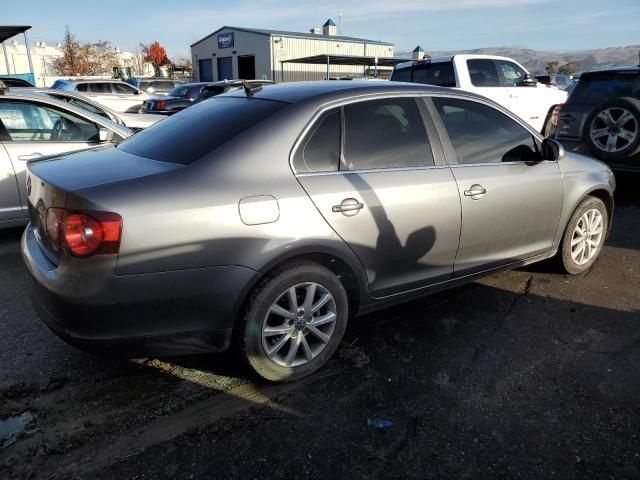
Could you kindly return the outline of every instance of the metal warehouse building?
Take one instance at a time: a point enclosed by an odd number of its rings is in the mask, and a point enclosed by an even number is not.
[[[373,68],[362,59],[366,57],[373,59],[394,57],[394,45],[390,43],[338,35],[336,25],[329,19],[323,27],[322,32],[317,28],[308,33],[233,27],[227,26],[221,28],[191,45],[191,52],[194,70],[194,78],[199,81],[213,81],[227,79],[259,79],[281,81],[317,80],[326,78],[328,68],[331,78],[350,75],[359,76],[373,74]],[[326,59],[322,64],[294,63],[288,61],[320,55],[326,55],[348,57],[361,57],[360,63],[351,65],[326,65]],[[390,67],[380,67],[380,72],[388,74]]]

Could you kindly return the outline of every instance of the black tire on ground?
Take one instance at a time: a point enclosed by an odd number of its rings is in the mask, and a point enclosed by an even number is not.
[[[591,268],[599,256],[607,236],[609,221],[607,208],[601,199],[591,196],[587,196],[578,206],[571,217],[566,227],[560,247],[559,255],[559,259],[565,272],[569,274],[579,274],[584,272]],[[578,223],[585,213],[593,209],[597,209],[600,213],[602,217],[602,235],[597,247],[597,251],[590,260],[581,265],[574,261],[572,257],[572,247],[571,243]]]
[[[583,128],[583,139],[585,144],[596,157],[602,160],[619,160],[628,158],[640,152],[640,100],[634,98],[624,97],[607,101],[595,107],[588,116]],[[599,114],[604,111],[613,108],[622,108],[630,112],[634,118],[636,127],[636,137],[626,147],[614,152],[609,152],[599,147],[591,137],[591,133],[593,124]]]
[[[311,262],[297,262],[283,265],[261,280],[248,299],[240,327],[242,329],[239,333],[242,339],[242,349],[246,360],[256,373],[265,379],[276,382],[294,381],[310,374],[322,367],[333,355],[338,348],[347,326],[349,308],[347,294],[343,285],[333,272],[318,264]],[[269,358],[262,341],[263,326],[272,305],[289,287],[311,282],[321,285],[330,293],[335,302],[336,317],[334,330],[324,348],[312,359],[303,365],[295,366],[283,366]]]

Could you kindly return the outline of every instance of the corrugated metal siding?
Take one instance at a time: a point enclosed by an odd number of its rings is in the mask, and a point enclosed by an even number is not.
[[[212,58],[213,80],[218,80],[217,59],[229,56],[233,58],[233,76],[238,79],[238,56],[247,55],[255,55],[256,78],[272,79],[278,82],[282,81],[282,60],[299,58],[322,54],[392,57],[394,53],[393,46],[341,41],[337,39],[280,37],[255,34],[236,30],[224,29],[219,34],[234,32],[235,47],[226,49],[218,49],[217,34],[191,47],[192,60],[194,68],[194,81],[199,81],[198,60]],[[284,64],[284,81],[320,80],[326,78],[326,65]],[[330,77],[337,77],[349,75],[364,75],[367,71],[365,66],[348,66],[330,65]],[[387,76],[391,69],[380,69],[382,76]]]

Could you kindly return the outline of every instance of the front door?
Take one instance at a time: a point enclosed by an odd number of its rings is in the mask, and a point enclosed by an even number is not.
[[[563,201],[563,182],[557,162],[542,160],[539,143],[527,129],[510,117],[492,107],[477,101],[442,97],[432,99],[446,132],[445,143],[450,143],[450,162],[459,190],[462,208],[462,224],[459,249],[455,263],[455,274],[461,275],[499,266],[550,252],[558,228]]]
[[[545,88],[538,88],[535,86],[524,86],[525,71],[515,63],[505,60],[497,60],[496,62],[504,79],[508,96],[509,102],[508,108],[513,112],[532,126],[536,131],[541,132],[546,118],[549,100],[549,89]]]
[[[334,230],[353,250],[365,268],[372,295],[380,297],[451,278],[460,229],[460,205],[457,188],[450,169],[445,165],[436,165],[417,100],[411,97],[367,100],[349,104],[328,111],[314,123],[308,134],[297,147],[294,159],[294,166],[299,180],[322,215]]]
[[[21,100],[14,100],[6,99],[10,101],[0,101],[0,121],[6,132],[8,137],[3,143],[4,148],[10,159],[14,170],[20,197],[20,201],[26,217],[27,198],[26,185],[26,170],[27,162],[45,156],[85,149],[99,144],[99,134],[97,126],[85,119],[65,110],[43,104]]]
[[[220,57],[217,59],[218,75],[218,80],[229,80],[233,79],[232,57]]]

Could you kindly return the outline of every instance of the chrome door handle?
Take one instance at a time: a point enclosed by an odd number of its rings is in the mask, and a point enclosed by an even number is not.
[[[485,188],[480,185],[476,184],[475,184],[471,186],[469,190],[465,190],[464,193],[465,196],[471,197],[471,199],[476,200],[480,199],[487,192]]]
[[[358,211],[364,208],[364,204],[353,198],[347,198],[342,201],[341,204],[332,206],[332,211],[335,213],[342,213],[348,216],[352,216],[358,213]]]
[[[44,156],[40,153],[35,152],[31,154],[18,156],[18,159],[22,161],[27,161]]]

